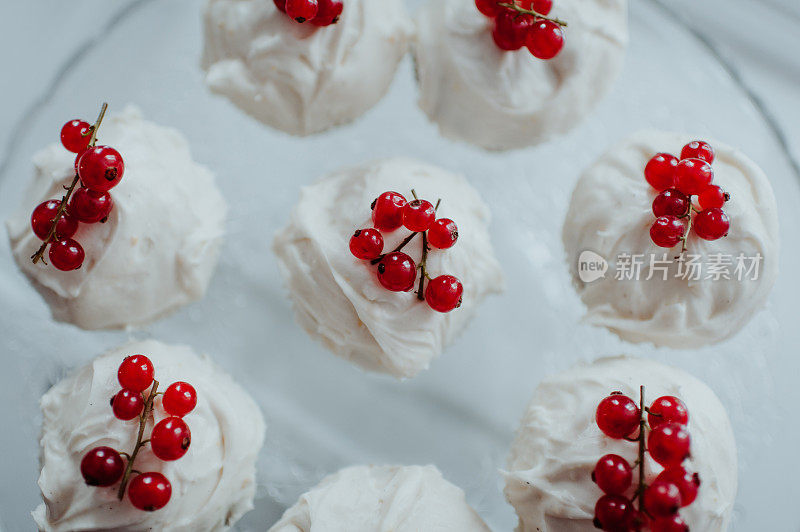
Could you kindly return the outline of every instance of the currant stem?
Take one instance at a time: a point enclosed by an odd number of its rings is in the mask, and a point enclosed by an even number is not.
[[[689,196],[689,208],[687,212],[684,217],[688,218],[688,223],[684,234],[681,239],[682,245],[680,256],[687,250],[687,242],[692,226],[693,220],[692,215],[693,211],[698,212],[694,208],[692,204],[692,198],[693,197]]]
[[[392,252],[397,252],[401,250],[419,233],[413,232],[400,243]],[[371,263],[373,265],[377,264],[388,254],[383,254],[378,257],[372,260]]]
[[[542,19],[550,21],[562,27],[567,27],[568,23],[557,18],[548,17],[537,12],[532,9],[525,9],[519,6],[514,3],[498,3],[502,7],[509,8],[515,11],[519,14],[526,14],[531,15],[539,19]]]
[[[132,452],[129,457],[121,482],[117,495],[119,500],[123,500],[125,489],[132,473],[134,472],[133,466],[139,451],[150,439],[143,440],[144,431],[146,427],[147,421],[152,413],[154,406],[154,402],[159,384],[158,381],[154,380],[150,393],[146,401],[139,420],[139,427],[136,444]]]
[[[639,444],[638,459],[638,468],[639,476],[637,492],[639,511],[643,511],[643,499],[642,495],[645,489],[645,442],[646,422],[645,411],[646,413],[645,400],[645,388],[642,384],[640,387],[640,427],[638,440]]]
[[[427,276],[426,268],[426,264],[428,253],[427,233],[423,231],[422,236],[422,256],[420,266],[420,279],[419,288],[417,294],[418,299],[421,301],[425,299],[424,294],[424,282]]]

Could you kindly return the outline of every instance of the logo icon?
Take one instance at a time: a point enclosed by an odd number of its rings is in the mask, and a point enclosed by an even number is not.
[[[590,283],[599,279],[604,278],[609,266],[607,261],[600,255],[590,250],[585,250],[580,255],[578,259],[578,275],[581,281],[585,283]]]

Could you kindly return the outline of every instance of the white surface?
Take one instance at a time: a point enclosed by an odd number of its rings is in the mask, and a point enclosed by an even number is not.
[[[512,508],[502,499],[500,474],[516,426],[537,382],[576,361],[623,351],[645,354],[685,369],[707,382],[729,411],[739,447],[740,483],[732,530],[798,530],[800,519],[795,512],[797,430],[792,409],[800,400],[795,378],[800,371],[796,300],[800,291],[800,256],[793,228],[800,226],[800,186],[772,132],[729,75],[700,43],[650,2],[632,2],[630,22],[631,40],[624,70],[615,88],[588,120],[566,137],[534,149],[494,156],[440,138],[420,110],[408,59],[387,98],[354,125],[317,137],[296,140],[267,129],[204,89],[199,64],[201,45],[201,1],[143,2],[109,30],[110,4],[98,0],[77,4],[49,1],[10,3],[1,21],[0,42],[8,80],[2,87],[0,147],[13,137],[12,152],[0,182],[0,217],[18,207],[35,150],[56,139],[61,123],[75,116],[93,117],[104,98],[116,109],[133,100],[156,122],[177,127],[189,137],[194,157],[214,170],[232,210],[220,267],[204,300],[134,336],[188,344],[214,356],[259,402],[271,427],[260,461],[256,509],[242,519],[240,530],[261,530],[326,474],[353,463],[436,463],[447,479],[466,490],[468,500],[494,530],[510,530],[516,522]],[[671,351],[625,345],[605,330],[577,325],[583,310],[570,285],[559,234],[570,191],[581,171],[611,144],[646,126],[712,136],[742,149],[764,169],[777,194],[784,247],[780,276],[767,308],[734,339],[703,350]],[[410,155],[465,174],[494,210],[493,238],[511,288],[502,296],[488,300],[470,328],[423,375],[404,383],[360,373],[316,344],[294,323],[269,245],[273,233],[285,223],[298,196],[298,187],[339,166],[387,155]],[[31,529],[29,513],[37,504],[39,397],[60,375],[128,337],[123,333],[89,333],[51,322],[45,305],[13,265],[6,240],[0,241],[0,300],[6,310],[0,321],[3,368],[0,377],[1,418],[0,450],[7,459],[0,461],[0,519],[9,531]],[[759,69],[749,79],[770,90],[762,96],[780,123],[796,127],[796,96],[780,91],[797,71],[797,59],[791,52],[795,18],[765,14],[771,37],[757,43],[785,54],[753,48]],[[755,2],[712,0],[707,12],[714,28],[728,14],[731,37],[742,34],[738,16],[765,7]],[[692,3],[681,1],[682,15],[703,28],[706,7],[693,18]],[[22,128],[11,128],[37,98],[43,102]],[[760,73],[772,63],[777,82]],[[68,68],[61,68],[81,48]]]

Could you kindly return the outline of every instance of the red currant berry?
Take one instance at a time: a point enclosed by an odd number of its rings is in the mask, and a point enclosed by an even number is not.
[[[494,41],[499,48],[506,51],[519,50],[525,43],[526,37],[531,27],[532,19],[529,15],[521,15],[515,12],[504,10],[495,18],[495,25],[492,34]]]
[[[446,313],[451,311],[461,306],[462,301],[463,289],[462,283],[455,277],[450,275],[441,275],[429,281],[425,291],[425,300],[432,309],[439,312]]]
[[[191,443],[191,433],[187,424],[180,417],[172,416],[164,419],[155,425],[151,433],[150,442],[153,454],[160,459],[166,461],[172,461],[183,457],[189,448]]]
[[[601,431],[608,436],[616,439],[620,439],[629,436],[639,427],[641,416],[640,409],[632,399],[620,393],[615,393],[601,400],[596,411],[596,422]]]
[[[407,202],[406,198],[402,195],[396,192],[389,191],[382,194],[372,203],[372,218],[374,227],[380,231],[389,232],[394,231],[403,225],[403,210]]]
[[[286,14],[300,24],[312,19],[317,15],[318,9],[318,0],[286,0]]]
[[[70,238],[51,243],[48,254],[50,262],[54,267],[62,271],[71,271],[80,268],[85,258],[85,253],[80,243]]]
[[[630,521],[633,510],[633,506],[630,500],[624,496],[616,495],[604,495],[596,502],[595,509],[594,523],[595,527],[608,531],[612,531],[623,530]]]
[[[564,43],[564,34],[562,28],[554,22],[540,19],[533,22],[532,26],[526,37],[526,45],[531,54],[539,59],[548,60],[556,56],[562,50]]]
[[[668,468],[661,472],[655,480],[659,481],[671,482],[677,486],[681,495],[681,502],[683,507],[687,506],[693,503],[697,496],[701,482],[698,474],[687,471],[684,467],[679,466]]]
[[[118,370],[118,380],[122,387],[141,392],[152,385],[154,378],[154,367],[150,359],[145,356],[140,354],[125,357]]]
[[[625,459],[618,455],[612,454],[607,454],[598,461],[591,475],[592,479],[602,491],[608,494],[614,494],[621,495],[625,493],[631,485],[632,479],[632,469],[629,463]]]
[[[640,532],[648,530],[650,521],[648,517],[644,512],[634,509],[633,509],[630,514],[628,521],[621,530],[621,532]]]
[[[685,232],[685,226],[681,220],[674,216],[660,216],[655,221],[651,227],[650,232],[651,239],[657,246],[667,248],[672,248],[680,242]]]
[[[400,252],[393,252],[384,256],[378,264],[377,273],[378,280],[383,287],[391,291],[408,291],[412,289],[416,280],[416,264],[407,254]]]
[[[725,192],[718,186],[714,185],[711,185],[698,195],[698,201],[702,209],[708,209],[717,207],[721,207],[730,199],[730,195]]]
[[[91,135],[91,127],[89,123],[76,119],[68,122],[62,127],[60,135],[62,144],[69,152],[78,153],[86,149],[90,141]]]
[[[650,532],[689,532],[690,528],[678,514],[674,514],[666,517],[660,517],[652,521],[650,525]]]
[[[650,431],[647,442],[648,451],[653,459],[658,463],[665,467],[676,466],[681,464],[690,454],[690,435],[685,426],[675,423],[662,423]]]
[[[648,422],[652,429],[663,423],[672,422],[684,425],[688,423],[689,416],[687,407],[679,398],[672,396],[662,396],[655,400],[648,409]]]
[[[699,194],[707,188],[711,183],[713,179],[713,170],[710,164],[700,159],[682,159],[677,165],[675,169],[675,187],[687,195],[695,195]]]
[[[101,192],[105,192],[116,186],[120,181],[124,173],[124,163],[122,157],[116,149],[108,146],[97,146],[84,152],[78,163],[78,174],[84,187]]]
[[[644,493],[644,503],[645,509],[652,517],[663,517],[673,515],[677,513],[681,506],[681,497],[680,492],[677,486],[670,482],[656,480],[651,485],[647,487]]]
[[[319,0],[319,5],[317,14],[310,22],[316,26],[328,26],[337,22],[343,11],[343,0]]]
[[[425,200],[416,199],[404,205],[403,214],[403,224],[409,230],[418,232],[427,231],[435,219],[435,208],[431,203]]]
[[[650,159],[645,168],[644,172],[647,182],[656,190],[661,191],[673,187],[675,183],[675,170],[679,161],[675,156],[667,153],[658,153]]]
[[[275,5],[278,10],[284,13],[286,13],[286,0],[273,0]]]
[[[652,206],[653,213],[658,217],[668,215],[678,217],[686,215],[689,211],[689,208],[691,204],[689,198],[684,194],[676,189],[667,189],[658,194],[654,200]]]
[[[724,211],[719,208],[713,208],[704,210],[697,214],[694,219],[693,229],[700,238],[711,241],[727,236],[730,226],[730,220]]]
[[[144,406],[144,401],[141,392],[129,389],[122,389],[112,398],[112,409],[114,414],[118,419],[126,421],[136,418],[141,414]]]
[[[384,246],[384,240],[379,230],[369,228],[365,229],[356,230],[349,242],[349,247],[352,254],[356,257],[363,260],[369,260],[377,258],[382,254]]]
[[[429,229],[427,237],[431,246],[438,249],[447,249],[453,246],[456,242],[458,238],[458,229],[455,222],[446,218],[436,219]]]
[[[163,474],[156,472],[146,472],[135,476],[131,481],[128,487],[128,497],[132,505],[136,508],[145,511],[155,511],[164,507],[169,501],[171,496],[172,490],[171,484]]]
[[[90,486],[95,486],[106,487],[114,484],[121,479],[124,469],[124,463],[119,453],[115,449],[108,447],[102,446],[91,449],[82,459],[80,465],[80,470],[86,484]]]
[[[45,240],[49,235],[54,220],[62,202],[58,200],[49,200],[38,205],[34,210],[31,216],[31,226],[34,233],[41,240]],[[70,238],[75,234],[78,228],[78,220],[71,213],[65,212],[58,221],[56,228],[55,239],[60,240]]]
[[[502,3],[498,0],[475,0],[476,7],[482,14],[488,17],[492,18],[496,17],[505,9],[498,4]]]
[[[707,142],[701,141],[692,141],[684,146],[681,151],[681,159],[687,159],[694,158],[703,160],[710,164],[714,162],[715,155],[712,147]]]
[[[197,396],[196,391],[193,386],[185,382],[180,381],[172,384],[167,388],[162,399],[162,404],[165,411],[173,416],[183,417],[192,411],[195,407],[197,403]]]
[[[113,200],[110,192],[99,192],[83,187],[75,190],[70,200],[69,207],[70,213],[79,221],[85,223],[95,223],[103,221],[108,217],[113,206]]]
[[[530,9],[541,15],[545,16],[549,14],[552,9],[553,4],[553,0],[532,0]]]

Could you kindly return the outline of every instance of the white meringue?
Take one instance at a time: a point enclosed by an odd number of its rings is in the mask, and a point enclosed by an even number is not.
[[[294,135],[308,135],[353,121],[375,105],[388,90],[400,61],[407,51],[413,30],[413,25],[401,0],[347,0],[339,21],[331,26],[319,28],[309,23],[298,24],[277,9],[271,0],[210,0],[205,11],[205,41],[202,65],[207,74],[206,83],[213,92],[226,96],[235,105],[261,122]]]
[[[533,57],[526,48],[508,53],[497,47],[492,38],[493,21],[478,11],[473,0],[438,0],[429,2],[418,15],[415,53],[420,91],[419,105],[446,137],[471,143],[490,150],[507,150],[534,145],[571,129],[582,120],[609,89],[621,70],[627,39],[627,0],[556,0],[551,15],[567,21],[564,48],[555,58],[545,61]]]
[[[582,175],[573,193],[562,236],[576,290],[588,309],[586,322],[606,327],[628,341],[675,347],[694,347],[721,341],[737,333],[764,304],[777,276],[779,257],[777,206],[771,186],[762,171],[740,151],[713,140],[708,140],[717,153],[713,166],[714,182],[730,194],[732,199],[722,207],[730,219],[730,231],[727,237],[714,241],[701,240],[692,231],[688,243],[687,257],[697,254],[699,262],[708,265],[715,261],[714,255],[733,256],[729,279],[705,278],[713,273],[711,265],[703,269],[699,280],[676,277],[680,247],[669,250],[657,247],[650,238],[649,229],[655,219],[651,205],[657,193],[645,180],[644,169],[650,158],[660,151],[679,155],[682,146],[693,139],[687,135],[648,131],[638,133],[611,149]],[[611,264],[607,277],[588,283],[581,282],[578,272],[578,259],[585,249],[597,253]],[[646,255],[640,280],[615,280],[621,264],[613,265],[622,253]],[[745,258],[762,255],[758,278],[753,280],[753,275],[734,276],[738,256],[743,253]],[[660,260],[665,256],[671,263],[666,282],[654,263],[653,278],[646,280],[651,269],[650,256]],[[744,260],[746,268],[752,265],[751,260]]]
[[[125,172],[120,184],[111,190],[114,206],[106,223],[81,224],[74,238],[83,246],[86,256],[83,266],[75,271],[63,272],[42,263],[33,264],[30,257],[42,243],[30,229],[30,214],[36,205],[50,198],[60,199],[74,175],[74,155],[59,145],[51,145],[36,154],[34,180],[18,212],[7,223],[14,258],[21,269],[48,302],[55,320],[72,323],[84,329],[118,328],[143,325],[203,297],[217,262],[223,234],[227,205],[215,184],[213,174],[205,167],[193,161],[186,139],[176,130],[145,121],[137,108],[128,105],[123,112],[106,118],[99,129],[99,143],[116,147],[125,161]]]
[[[636,443],[608,438],[600,431],[595,422],[595,413],[599,402],[613,391],[620,391],[639,402],[639,385],[646,386],[646,405],[664,395],[678,396],[689,410],[689,429],[691,436],[691,457],[686,463],[687,469],[698,472],[701,482],[697,499],[690,505],[681,509],[680,514],[691,529],[704,532],[724,532],[729,526],[737,489],[737,458],[735,441],[726,411],[713,391],[697,379],[681,370],[644,359],[629,357],[611,357],[575,367],[542,382],[537,388],[524,416],[511,449],[506,476],[505,494],[519,516],[518,532],[591,532],[596,530],[592,523],[595,503],[604,494],[591,479],[591,473],[600,457],[609,453],[618,454],[634,464],[639,449]],[[663,469],[648,456],[646,460],[648,482]],[[634,485],[639,477],[634,471]]]
[[[466,502],[463,491],[444,479],[435,466],[356,466],[344,469],[324,479],[315,487],[301,496],[297,503],[286,511],[280,521],[270,528],[270,532],[309,532],[318,530],[328,532],[489,532],[489,528]]]
[[[255,490],[255,462],[264,439],[265,425],[259,408],[248,394],[206,356],[198,356],[189,347],[168,345],[151,340],[133,343],[114,349],[66,377],[43,396],[41,403],[43,414],[40,487],[44,501],[32,514],[40,530],[50,532],[93,530],[189,532],[226,530],[252,507]],[[126,496],[122,502],[116,498],[117,487],[102,488],[86,486],[81,477],[80,462],[85,453],[96,446],[107,446],[130,453],[136,441],[138,419],[126,422],[114,418],[109,401],[118,391],[117,370],[124,357],[139,352],[153,361],[161,392],[175,381],[186,381],[196,389],[198,400],[196,408],[184,417],[192,433],[191,445],[185,455],[177,461],[163,462],[156,458],[147,445],[140,452],[135,464],[140,471],[160,471],[172,484],[172,495],[168,505],[155,512],[145,512],[132,507]],[[167,416],[157,398],[154,419],[147,426],[146,435],[154,424]]]

